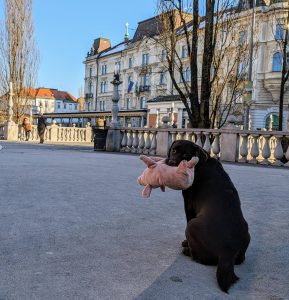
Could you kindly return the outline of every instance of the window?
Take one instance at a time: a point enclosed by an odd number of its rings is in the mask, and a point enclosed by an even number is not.
[[[145,74],[143,77],[143,85],[146,86],[150,84],[150,81],[149,74]]]
[[[184,70],[183,71],[183,79],[186,81],[190,81],[191,79],[191,71],[189,67],[188,67]],[[182,82],[182,79],[181,80]]]
[[[276,24],[275,39],[278,40],[282,40],[284,37],[284,25],[282,24]]]
[[[89,70],[89,77],[92,77],[92,67],[90,67]]]
[[[267,130],[278,130],[279,121],[279,117],[276,115],[271,113],[268,117],[267,115],[266,122],[265,126]]]
[[[131,100],[132,99],[128,98],[126,100],[126,107],[128,110],[131,109]]]
[[[149,55],[150,54],[146,53],[142,55],[142,65],[148,65],[149,63]]]
[[[122,62],[119,61],[115,62],[115,71],[116,71],[120,72],[121,68],[121,63]]]
[[[74,109],[77,110],[77,104],[74,104]]]
[[[90,109],[91,103],[89,102],[88,101],[87,106],[88,111],[90,111]]]
[[[161,85],[165,84],[165,73],[163,70],[160,74],[160,80],[159,84]]]
[[[68,108],[67,107],[67,104],[65,102],[64,104],[64,109]]]
[[[101,91],[99,92],[103,93],[107,93],[108,89],[108,85],[107,81],[102,81],[101,84]]]
[[[273,72],[281,72],[282,68],[282,63],[283,59],[282,58],[282,54],[279,52],[275,52],[273,56],[272,69]]]
[[[72,104],[69,104],[69,110],[72,110]]]
[[[93,91],[93,84],[91,81],[89,84],[89,93],[91,93],[92,95]]]
[[[102,100],[100,102],[100,111],[104,111],[105,109],[105,102],[106,101]]]
[[[182,51],[181,56],[182,58],[186,58],[188,54],[187,52],[187,48],[184,44],[182,47],[181,53]]]
[[[129,57],[128,62],[128,68],[132,68],[133,66],[133,61],[132,57]]]
[[[103,66],[102,64],[101,71],[102,76],[103,75],[107,74],[107,66],[105,63]]]
[[[146,108],[146,98],[145,97],[141,97],[140,100],[140,108],[142,109]]]
[[[57,102],[57,109],[60,109],[61,107],[61,102]]]
[[[46,99],[45,104],[45,108],[48,108],[48,101]]]
[[[246,65],[244,61],[241,61],[238,66],[238,76],[243,77],[244,77],[246,69]]]
[[[239,42],[240,45],[244,45],[246,42],[246,32],[245,31],[241,31],[240,33]]]
[[[166,51],[164,50],[162,50],[161,59],[161,61],[165,61],[166,59]]]

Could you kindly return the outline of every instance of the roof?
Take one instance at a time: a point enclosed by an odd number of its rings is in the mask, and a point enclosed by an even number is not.
[[[138,26],[133,38],[133,42],[139,41],[145,37],[151,37],[159,34],[161,30],[161,22],[159,17],[157,16],[144,20],[138,23]]]
[[[57,89],[50,88],[46,88],[40,87],[42,88],[33,89],[35,88],[27,88],[23,89],[21,95],[22,97],[35,98],[42,98],[58,100],[65,100],[75,102],[77,102],[77,99],[72,95],[68,92],[64,91],[60,91]]]
[[[162,102],[166,102],[181,101],[181,97],[178,95],[166,95],[162,96],[158,96],[147,101],[147,103],[153,103]]]
[[[122,42],[113,47],[107,49],[101,52],[98,56],[99,57],[103,57],[113,54],[123,51],[127,49],[129,44],[128,42]]]

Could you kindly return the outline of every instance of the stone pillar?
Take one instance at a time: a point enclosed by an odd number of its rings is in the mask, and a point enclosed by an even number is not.
[[[183,110],[182,108],[178,108],[178,117],[177,128],[182,128],[182,124]]]
[[[13,120],[13,94],[14,96],[12,82],[10,82],[9,91],[8,113],[8,119],[5,125],[4,126],[4,139],[6,140],[13,141],[17,141],[18,139],[18,126]]]
[[[238,150],[238,146],[237,133],[234,133],[233,130],[236,129],[235,122],[236,124],[236,118],[233,116],[229,116],[227,120],[227,124],[223,131],[221,135],[220,144],[221,148],[220,155],[220,159],[223,161],[228,161],[233,162],[237,161],[238,157],[237,156]]]

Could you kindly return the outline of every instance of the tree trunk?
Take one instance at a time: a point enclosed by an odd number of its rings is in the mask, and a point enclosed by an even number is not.
[[[203,57],[202,71],[201,94],[200,112],[201,120],[199,126],[203,128],[210,128],[210,120],[209,115],[211,88],[211,69],[214,49],[213,48],[214,24],[214,10],[215,0],[206,0],[206,15],[205,20],[206,24],[205,29],[204,48]]]

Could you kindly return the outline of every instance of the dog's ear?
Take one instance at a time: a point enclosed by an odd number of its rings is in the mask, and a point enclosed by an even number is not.
[[[209,153],[206,151],[201,147],[195,144],[194,147],[197,147],[195,148],[196,154],[196,155],[200,160],[201,161],[207,161],[210,157]]]
[[[167,157],[170,157],[171,152],[172,148],[176,142],[175,140],[171,145],[168,151]]]

